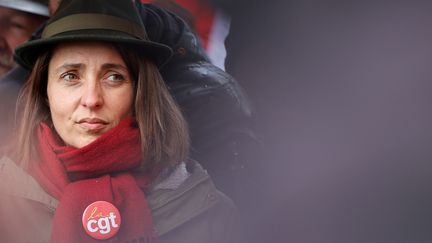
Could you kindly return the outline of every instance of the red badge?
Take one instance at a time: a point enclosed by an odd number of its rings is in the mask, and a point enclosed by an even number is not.
[[[96,239],[101,240],[105,240],[110,238],[116,234],[120,228],[121,220],[120,214],[117,208],[112,204],[108,202],[104,201],[96,201],[88,206],[85,210],[83,214],[82,220],[83,226],[87,234]]]

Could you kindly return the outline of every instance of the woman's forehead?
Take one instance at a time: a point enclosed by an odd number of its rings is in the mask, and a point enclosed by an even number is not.
[[[84,63],[88,62],[99,63],[103,63],[107,62],[125,66],[125,63],[121,55],[117,49],[113,44],[104,42],[89,42],[70,42],[62,43],[57,45],[53,48],[52,55],[50,61],[50,66],[62,65],[65,63]]]

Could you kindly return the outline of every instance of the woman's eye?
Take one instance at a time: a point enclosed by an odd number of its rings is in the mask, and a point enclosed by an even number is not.
[[[72,73],[66,73],[60,77],[62,78],[62,79],[69,82],[74,80],[78,79],[78,76]]]
[[[107,80],[116,82],[125,80],[124,76],[120,74],[112,74],[108,76],[107,79]]]

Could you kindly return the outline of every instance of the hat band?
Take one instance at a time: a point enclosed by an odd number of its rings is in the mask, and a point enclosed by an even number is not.
[[[42,39],[46,39],[55,35],[69,31],[81,30],[90,29],[102,29],[119,31],[127,33],[135,37],[140,39],[147,40],[147,36],[143,27],[137,24],[119,17],[101,14],[75,14],[60,19],[48,24],[45,28],[42,34]]]

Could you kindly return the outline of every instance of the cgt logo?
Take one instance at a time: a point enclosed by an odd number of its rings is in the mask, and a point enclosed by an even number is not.
[[[108,202],[104,201],[96,201],[88,206],[85,210],[83,214],[82,220],[83,226],[87,234],[92,237],[96,239],[101,240],[109,239],[117,233],[120,228],[121,220],[120,214],[117,208],[112,204]]]

